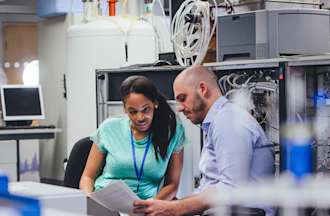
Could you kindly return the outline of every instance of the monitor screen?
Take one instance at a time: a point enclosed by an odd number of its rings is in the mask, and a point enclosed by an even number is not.
[[[41,86],[35,86],[13,85],[1,85],[1,97],[3,117],[5,121],[16,121],[25,120],[44,119],[45,115],[44,114],[44,110],[41,90]]]

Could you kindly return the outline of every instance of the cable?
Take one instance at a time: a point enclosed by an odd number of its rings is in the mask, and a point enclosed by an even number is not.
[[[224,75],[224,76],[220,78],[218,82],[221,87],[222,91],[223,91],[223,95],[227,94],[226,93],[226,88],[225,83],[222,82],[225,81],[228,75]]]
[[[164,47],[161,42],[162,42],[159,31],[158,30],[155,24],[154,25],[153,16],[150,20],[146,18],[142,17],[139,19],[149,23],[152,27],[155,33],[156,39],[156,50],[158,50],[158,53],[161,53],[162,48]]]
[[[264,117],[262,121],[259,122],[259,124],[268,123],[266,121],[269,114],[270,113],[266,112]]]
[[[165,18],[166,17],[165,10],[163,6],[161,1],[159,0],[158,1],[158,3],[161,8],[162,14]],[[155,1],[157,0],[153,0]]]
[[[242,86],[241,85],[237,83],[237,80],[242,77],[246,76],[246,74],[242,74],[240,75],[236,75],[233,80],[233,82],[232,82],[234,86],[238,88]]]
[[[149,19],[146,17],[142,17],[141,19],[151,24],[155,32],[155,33],[157,40],[156,42],[158,53],[161,53],[165,48],[165,44],[161,42],[163,42],[162,38],[161,40],[161,34],[159,33],[158,26],[153,22],[155,22],[154,15],[154,9],[156,1],[157,1],[161,10],[163,16],[161,20],[164,24],[164,25],[167,29],[165,30],[170,33],[169,31],[170,27],[168,23],[166,21],[166,16],[164,8],[160,0],[153,0],[151,4],[152,4],[151,15],[150,13]]]
[[[253,111],[255,114],[255,118],[262,118],[257,122],[260,124],[265,124],[270,128],[278,131],[278,128],[273,126],[271,123],[273,118],[272,113],[265,105],[267,104],[267,100],[268,99],[264,98],[265,104],[261,104],[253,99],[254,91],[259,90],[268,92],[267,95],[272,96],[276,101],[276,96],[278,92],[278,85],[270,80],[254,82],[251,82],[252,79],[257,77],[255,75],[249,76],[245,73],[241,74],[232,73],[227,75],[222,76],[218,81],[221,91],[226,93],[224,95],[232,102],[236,104],[250,112]],[[237,80],[242,79],[247,75],[247,79],[243,83],[239,84]],[[231,89],[227,92],[227,83]]]
[[[166,22],[166,15],[164,7],[161,1],[162,0],[158,0],[158,3],[161,9],[163,17],[163,22],[164,22],[166,26],[168,31],[170,31],[170,27],[171,29],[169,22]]]
[[[300,114],[297,112],[296,111],[296,116],[300,123],[303,123],[304,121]]]
[[[99,92],[100,94],[102,107],[100,111],[102,112],[101,114],[103,119],[105,115],[105,108],[106,110],[105,102],[106,104],[105,98],[103,92],[104,94],[103,90],[104,92],[104,85],[105,81],[101,82],[103,81],[100,82]]]
[[[226,98],[227,97],[229,97],[229,96],[237,91],[237,89],[232,89],[228,91],[225,93]]]
[[[210,20],[211,16],[210,11],[210,6],[208,1],[194,0],[185,0],[182,4],[176,13],[172,21],[171,28],[171,35],[175,53],[178,61],[182,66],[186,66],[194,64],[201,64],[206,54],[208,49],[208,45],[215,30],[217,23],[217,11],[215,8],[215,17],[212,29],[212,31],[210,27]],[[213,0],[213,4],[216,6],[217,4],[215,0]]]
[[[245,88],[242,88],[232,89],[227,92],[225,96],[232,102],[238,105],[246,110],[250,112],[250,111],[255,109],[255,106],[252,99],[251,94],[249,91],[249,89],[244,87]]]
[[[226,80],[228,84],[232,87],[236,87],[235,86],[230,80],[233,76],[235,76],[237,75],[233,73],[229,75]]]
[[[222,77],[218,80],[218,84],[220,88],[222,95],[225,95],[225,92],[223,87],[222,82],[223,77]]]
[[[269,127],[277,131],[279,131],[279,128],[277,128],[266,122],[266,123],[268,126]]]
[[[127,0],[121,0],[121,15],[123,16],[127,16],[127,9],[126,11]]]
[[[255,75],[250,76],[245,82],[244,85],[247,85],[250,81],[251,79],[255,78]]]
[[[73,4],[74,0],[70,0],[70,4],[69,19],[69,23],[71,27],[73,24]]]
[[[224,0],[226,8],[227,13],[230,14],[234,13],[235,12],[234,7],[231,1],[229,0]]]

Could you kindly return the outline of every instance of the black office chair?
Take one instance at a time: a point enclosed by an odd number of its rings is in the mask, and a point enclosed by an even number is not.
[[[231,206],[229,207],[230,213],[227,215],[234,216],[265,216],[266,214],[264,210],[259,208],[255,208],[239,206]],[[200,215],[203,216],[216,216],[217,214],[217,209],[215,208],[216,209],[211,209],[206,212]]]
[[[259,208],[244,207],[240,206],[232,206],[231,211],[231,216],[265,216],[266,214],[264,210]]]
[[[74,145],[67,162],[67,166],[65,171],[64,182],[64,186],[68,187],[77,188],[78,190],[81,176],[84,170],[88,157],[91,148],[93,143],[88,137],[81,139],[77,142]],[[105,215],[112,216],[119,216],[118,212],[114,212],[104,207],[88,197],[87,202],[87,214],[90,215],[101,216]]]
[[[87,161],[89,153],[93,143],[88,137],[81,139],[75,143],[71,151],[67,164],[65,172],[64,181],[63,183],[65,187],[79,188],[79,182]]]

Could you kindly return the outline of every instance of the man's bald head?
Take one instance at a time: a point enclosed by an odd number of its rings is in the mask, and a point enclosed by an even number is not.
[[[174,82],[174,85],[178,84],[181,85],[188,85],[192,87],[196,87],[201,81],[203,81],[207,83],[209,87],[213,88],[218,89],[217,78],[215,74],[211,71],[200,65],[196,65],[188,68],[181,72],[176,78]]]
[[[185,115],[192,123],[197,124],[201,124],[208,111],[213,104],[221,95],[219,87],[217,83],[217,79],[214,73],[208,70],[200,65],[196,65],[188,68],[181,72],[176,78],[173,85],[173,89],[176,101],[178,102],[177,110]]]

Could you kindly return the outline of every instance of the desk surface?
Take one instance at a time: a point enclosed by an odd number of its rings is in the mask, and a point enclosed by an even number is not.
[[[42,128],[38,129],[12,129],[0,130],[0,140],[15,140],[34,139],[50,139],[54,138],[55,134],[61,132],[62,130],[58,128]]]
[[[32,196],[39,199],[42,203],[44,208],[50,208],[63,211],[77,214],[81,215],[110,216],[118,216],[120,215],[116,212],[111,211],[100,204],[89,198],[80,190],[66,187],[35,182],[24,181],[22,182],[11,182],[9,185],[9,193],[27,196]],[[67,216],[61,212],[60,216]],[[54,215],[49,214],[49,216],[53,216]],[[72,216],[69,213],[68,216]],[[57,216],[55,213],[54,216]],[[48,216],[48,214],[44,215]]]
[[[44,133],[58,133],[62,131],[61,129],[57,128],[34,128],[32,129],[6,129],[0,130],[0,135],[7,134],[27,134]]]
[[[32,196],[40,199],[44,198],[61,196],[65,197],[66,196],[72,196],[70,197],[78,196],[85,197],[85,195],[81,190],[77,189],[60,186],[47,184],[43,183],[28,181],[23,181],[21,182],[13,182],[9,183],[9,192],[13,194],[26,195]]]
[[[69,212],[55,209],[49,208],[43,208],[41,214],[43,216],[87,216],[87,214],[81,214]]]

